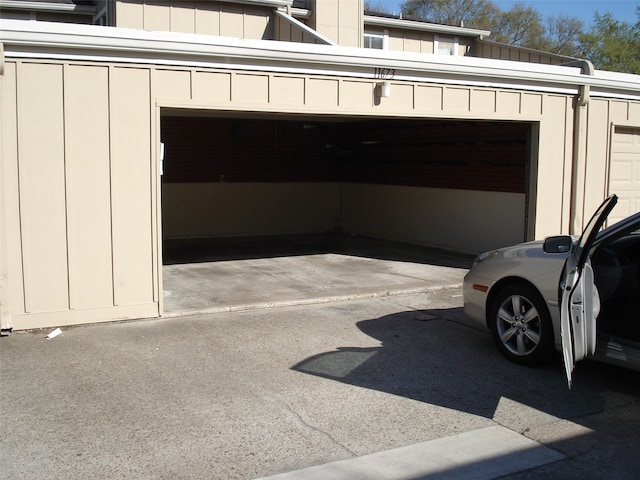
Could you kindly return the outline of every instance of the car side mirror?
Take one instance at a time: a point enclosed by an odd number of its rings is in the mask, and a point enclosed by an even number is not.
[[[566,253],[572,250],[573,245],[573,241],[572,237],[565,235],[559,236],[553,236],[546,238],[543,245],[543,249],[545,253],[556,253],[554,254],[562,253]]]

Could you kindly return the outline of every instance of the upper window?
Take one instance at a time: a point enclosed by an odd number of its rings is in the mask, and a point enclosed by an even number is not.
[[[436,36],[434,43],[434,53],[440,55],[448,55],[453,56],[458,55],[458,38],[444,37]]]
[[[364,48],[379,49],[386,49],[385,34],[364,33]]]

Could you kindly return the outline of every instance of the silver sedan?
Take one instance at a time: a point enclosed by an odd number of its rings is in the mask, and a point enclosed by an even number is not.
[[[464,306],[466,315],[491,330],[496,345],[507,358],[520,364],[533,365],[548,361],[556,350],[563,351],[570,385],[574,363],[592,354],[595,359],[640,370],[640,314],[637,306],[640,293],[640,212],[604,230],[599,230],[618,199],[614,194],[603,203],[591,220],[581,237],[560,236],[550,237],[545,240],[525,243],[484,253],[478,256],[463,282]]]

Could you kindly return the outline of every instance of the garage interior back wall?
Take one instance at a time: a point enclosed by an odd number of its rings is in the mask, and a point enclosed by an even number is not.
[[[164,150],[162,192],[163,237],[167,239],[230,236],[249,236],[331,232],[338,231],[435,246],[471,253],[524,240],[525,192],[529,125],[525,123],[403,119],[339,119],[268,117],[259,118],[162,116],[161,133]]]

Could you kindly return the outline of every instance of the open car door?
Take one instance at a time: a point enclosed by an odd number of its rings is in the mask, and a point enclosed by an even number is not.
[[[596,341],[596,319],[600,310],[600,304],[598,292],[594,284],[594,276],[590,261],[590,252],[597,234],[605,222],[607,217],[617,202],[617,195],[611,195],[602,203],[589,222],[565,263],[564,274],[561,280],[561,329],[564,364],[569,388],[571,388],[573,371],[575,363],[595,353]]]

